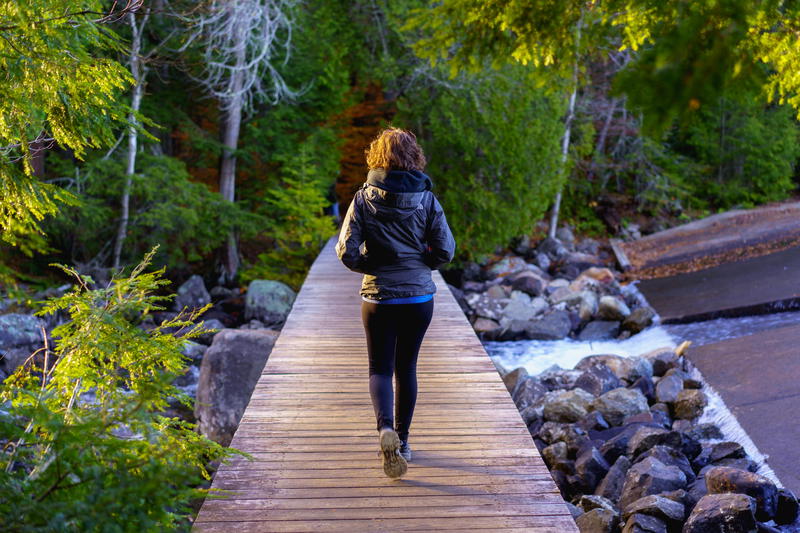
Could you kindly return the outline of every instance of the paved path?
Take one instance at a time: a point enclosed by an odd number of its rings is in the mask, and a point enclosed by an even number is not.
[[[690,349],[687,355],[722,398],[761,452],[769,456],[768,463],[782,482],[796,494],[800,494],[800,429],[797,412],[800,405],[800,324],[798,324]]]
[[[637,286],[651,304],[658,312],[665,323],[708,319],[720,316],[738,316],[757,313],[772,309],[800,308],[800,246],[767,255],[726,264],[700,271],[661,278],[640,281]]]
[[[409,440],[414,454],[407,476],[395,481],[384,476],[377,453],[377,435],[368,389],[367,358],[357,292],[361,276],[349,272],[336,260],[331,240],[313,265],[266,365],[231,445],[253,455],[254,461],[239,459],[217,471],[212,487],[233,491],[229,499],[207,499],[198,515],[194,530],[213,532],[319,531],[332,532],[382,531],[516,531],[566,533],[578,530],[495,368],[439,274],[435,273],[436,288],[434,319],[423,344],[418,362],[419,394]]]

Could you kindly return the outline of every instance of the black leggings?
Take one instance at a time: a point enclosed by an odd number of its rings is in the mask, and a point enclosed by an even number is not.
[[[366,334],[369,362],[369,387],[376,418],[378,430],[386,426],[395,428],[400,439],[407,440],[417,395],[416,365],[419,349],[432,317],[433,309],[433,300],[421,303],[409,304],[376,304],[362,301],[362,319]],[[395,402],[397,406],[397,425],[394,427],[392,375],[396,373],[397,388]]]

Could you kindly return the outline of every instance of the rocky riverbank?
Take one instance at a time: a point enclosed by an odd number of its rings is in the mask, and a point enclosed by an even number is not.
[[[613,255],[597,241],[588,238],[577,243],[568,227],[558,231],[559,238],[545,238],[533,246],[527,239],[514,247],[513,251],[482,267],[475,263],[469,264],[462,270],[452,290],[476,332],[484,340],[557,340],[567,338],[589,341],[626,338],[638,333],[652,324],[657,316],[633,286],[620,284],[621,273],[613,270]]]
[[[595,355],[585,357],[572,369],[554,368],[532,377],[522,366],[502,376],[535,442],[583,533],[678,532],[684,533],[797,531],[798,504],[793,494],[758,472],[760,466],[748,456],[741,444],[726,439],[719,427],[699,421],[708,402],[705,385],[682,354],[683,347],[655,349],[638,357]]]
[[[224,445],[229,443],[243,413],[256,382],[294,301],[295,293],[282,282],[267,280],[256,280],[250,283],[246,292],[217,286],[208,291],[201,277],[193,276],[179,287],[171,309],[154,312],[141,318],[139,327],[148,331],[165,320],[175,318],[183,308],[197,308],[212,304],[201,318],[204,327],[214,331],[185,342],[184,354],[188,359],[187,371],[174,382],[195,401],[195,409],[189,410],[178,401],[173,402],[166,414],[197,423],[201,433]],[[43,334],[51,347],[53,343],[50,333],[55,326],[67,320],[66,316],[35,317],[31,308],[9,302],[0,306],[7,313],[0,316],[0,382],[44,345]],[[71,286],[66,286],[32,296],[31,302],[63,294]],[[92,401],[91,393],[83,401]]]

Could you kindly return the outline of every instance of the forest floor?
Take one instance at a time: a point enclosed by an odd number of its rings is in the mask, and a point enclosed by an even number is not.
[[[652,279],[701,270],[731,262],[765,255],[784,250],[800,245],[800,201],[794,200],[788,202],[776,203],[747,210],[735,210],[711,216],[686,224],[648,235],[634,241],[619,243],[618,247],[629,264],[626,273],[627,279]]]

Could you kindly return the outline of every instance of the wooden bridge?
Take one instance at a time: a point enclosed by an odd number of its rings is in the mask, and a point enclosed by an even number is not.
[[[471,530],[570,533],[578,530],[497,371],[437,271],[434,317],[420,352],[418,366],[419,392],[409,440],[414,454],[406,476],[390,480],[382,472],[375,421],[369,394],[366,346],[360,318],[359,276],[345,269],[336,258],[331,240],[313,265],[258,383],[231,445],[253,455],[254,461],[240,458],[216,472],[212,487],[231,491],[227,499],[206,499],[196,520],[193,530],[221,532],[312,531],[339,532],[374,531],[436,531]]]

